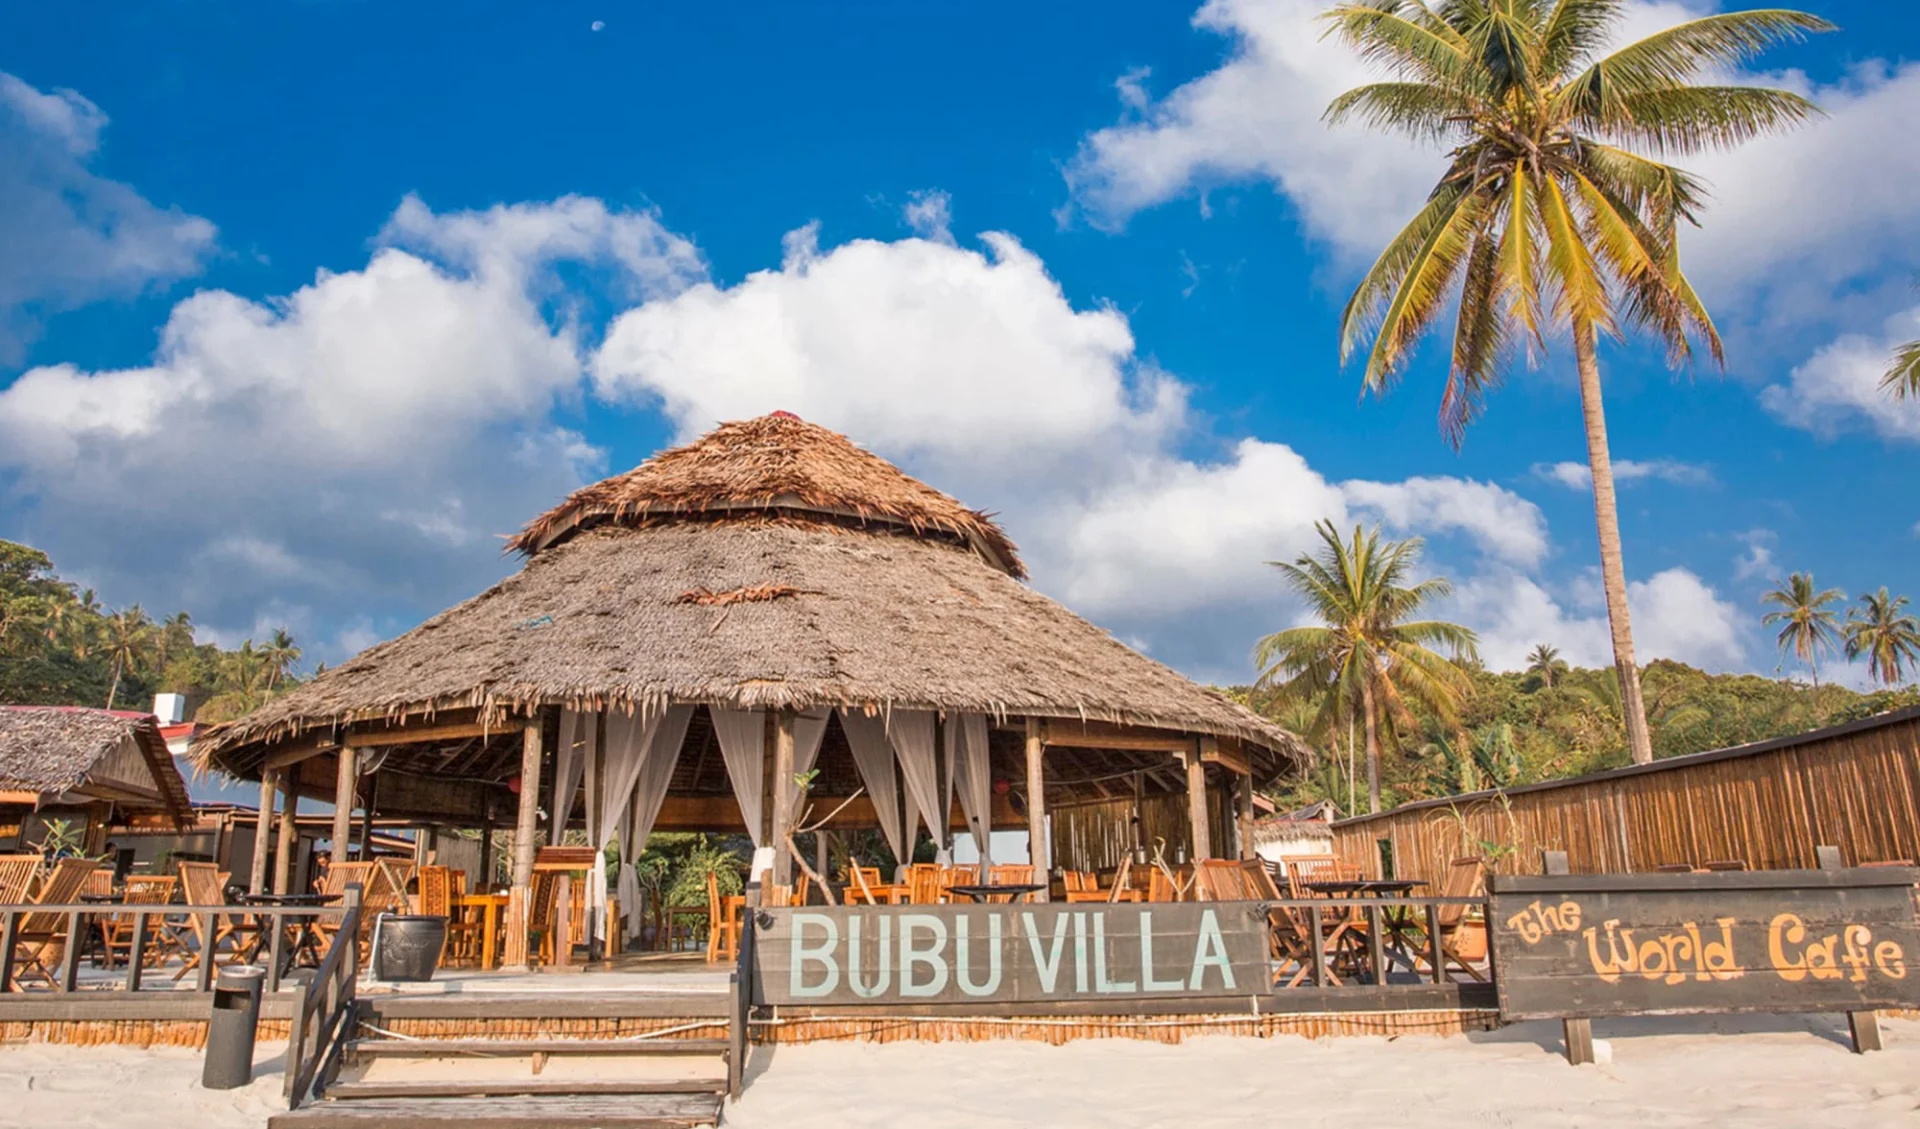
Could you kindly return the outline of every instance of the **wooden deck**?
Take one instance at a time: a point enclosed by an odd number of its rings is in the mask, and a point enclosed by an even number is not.
[[[270,1117],[267,1129],[562,1129],[573,1126],[607,1129],[691,1129],[718,1124],[722,1099],[709,1093],[640,1096],[624,1095],[423,1098],[322,1102]]]

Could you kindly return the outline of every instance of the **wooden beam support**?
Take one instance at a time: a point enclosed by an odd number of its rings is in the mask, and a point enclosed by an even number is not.
[[[1051,845],[1047,829],[1044,781],[1044,762],[1045,746],[1040,719],[1028,718],[1026,723],[1025,758],[1027,801],[1027,828],[1029,836],[1029,852],[1036,882],[1046,883],[1051,870]],[[1048,889],[1044,886],[1034,894],[1034,900],[1043,902],[1049,899]]]
[[[503,964],[509,968],[524,970],[528,965],[528,938],[531,885],[536,846],[538,802],[543,757],[542,732],[538,725],[524,727],[517,820],[515,828],[513,881],[510,892]]]
[[[1192,836],[1191,860],[1198,862],[1210,858],[1211,832],[1206,787],[1205,764],[1202,758],[1198,740],[1194,740],[1189,746],[1184,756],[1185,762],[1189,813]]]
[[[1257,857],[1253,838],[1254,812],[1254,797],[1251,775],[1236,776],[1239,857],[1244,860]]]
[[[357,780],[357,755],[351,746],[343,746],[338,749],[331,840],[332,859],[337,862],[348,861],[352,826],[351,815],[355,800],[355,788]]]
[[[532,720],[524,718],[509,718],[491,722],[478,721],[413,727],[401,726],[349,733],[343,742],[350,747],[389,746],[429,743],[523,732],[532,726]]]
[[[296,824],[298,797],[290,769],[279,772],[281,804],[273,881],[273,893],[280,894],[292,893],[290,886],[292,867],[297,848]]]
[[[1201,737],[1201,755],[1204,763],[1217,764],[1241,776],[1251,776],[1251,768],[1243,748],[1236,742],[1207,735]]]
[[[272,833],[272,818],[278,786],[278,772],[269,771],[262,774],[249,875],[249,893],[258,895],[267,893],[267,862]]]
[[[794,781],[796,748],[795,713],[790,709],[775,710],[772,767],[772,786],[773,792],[772,835],[768,845],[774,848],[773,884],[784,886],[792,886],[792,858],[784,846],[793,829],[797,791]]]
[[[332,750],[337,744],[331,739],[322,739],[317,738],[273,752],[262,762],[264,769],[275,770],[288,768]]]
[[[1169,730],[1123,726],[1102,722],[1041,719],[1043,742],[1050,747],[1070,747],[1121,750],[1156,751],[1182,755],[1193,749],[1194,737]]]

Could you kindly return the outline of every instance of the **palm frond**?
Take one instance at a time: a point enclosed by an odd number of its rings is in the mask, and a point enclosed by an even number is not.
[[[1757,137],[1782,132],[1823,114],[1817,105],[1797,94],[1782,90],[1745,86],[1693,86],[1628,94],[1620,99],[1618,115],[1589,123],[1598,132],[1663,153],[1686,155],[1735,147]]]
[[[1613,322],[1604,285],[1591,251],[1582,237],[1579,225],[1556,179],[1547,175],[1537,180],[1536,197],[1546,238],[1544,260],[1557,289],[1555,305],[1556,314],[1573,322],[1577,327],[1584,324],[1611,331]]]
[[[1322,116],[1329,125],[1339,125],[1355,120],[1377,129],[1405,134],[1417,140],[1439,142],[1464,134],[1481,106],[1478,102],[1436,84],[1420,82],[1383,82],[1355,88],[1336,98]]]
[[[1623,14],[1621,0],[1557,0],[1544,22],[1541,31],[1542,72],[1551,79],[1561,77],[1608,43]]]
[[[1811,34],[1835,30],[1834,24],[1806,13],[1781,9],[1762,9],[1701,17],[1654,34],[1620,48],[1598,60],[1565,87],[1563,94],[1580,113],[1606,119],[1627,95],[1675,89],[1703,72],[1736,67],[1775,45],[1801,41]]]
[[[1920,339],[1903,345],[1896,350],[1891,365],[1879,384],[1882,389],[1897,399],[1920,398]]]
[[[1359,341],[1377,330],[1380,311],[1434,235],[1455,213],[1467,189],[1462,183],[1450,180],[1441,183],[1430,196],[1426,204],[1388,245],[1367,272],[1344,308],[1341,321],[1340,358],[1343,365],[1349,360]]]
[[[1478,232],[1468,257],[1455,324],[1453,359],[1442,398],[1439,417],[1443,434],[1457,449],[1463,442],[1466,428],[1479,413],[1486,390],[1499,382],[1509,337],[1506,312],[1499,301],[1501,289],[1499,243],[1490,232]]]
[[[1366,388],[1383,392],[1406,362],[1416,341],[1444,306],[1450,284],[1461,268],[1486,207],[1482,197],[1470,189],[1414,256],[1381,317],[1363,380]]]
[[[1327,26],[1322,38],[1334,38],[1346,44],[1362,59],[1383,68],[1398,77],[1435,83],[1468,95],[1482,92],[1468,55],[1469,46],[1464,37],[1418,3],[1405,0],[1339,3],[1319,18]]]

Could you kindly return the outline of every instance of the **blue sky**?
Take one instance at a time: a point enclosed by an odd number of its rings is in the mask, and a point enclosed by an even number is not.
[[[1324,103],[1365,73],[1311,30],[1316,0],[1223,0],[1207,5],[785,5],[194,3],[142,6],[9,5],[0,21],[0,535],[36,543],[109,602],[185,609],[229,643],[284,623],[331,661],[475,592],[508,568],[497,541],[568,489],[723,419],[784,407],[839,429],[1004,520],[1030,557],[1037,585],[1150,652],[1201,678],[1244,678],[1252,639],[1296,615],[1263,561],[1304,550],[1320,516],[1423,535],[1496,666],[1547,640],[1589,664],[1606,658],[1589,504],[1577,399],[1563,353],[1501,390],[1457,454],[1435,428],[1442,349],[1431,349],[1392,396],[1364,401],[1336,358],[1336,316],[1360,266],[1431,183],[1438,155],[1318,121]],[[1876,398],[1870,380],[1890,341],[1920,335],[1920,145],[1920,29],[1883,3],[1811,3],[1843,31],[1763,59],[1755,73],[1814,95],[1832,116],[1797,135],[1690,162],[1716,185],[1716,204],[1686,256],[1730,343],[1729,371],[1674,378],[1656,353],[1625,344],[1604,353],[1614,456],[1629,463],[1621,516],[1643,659],[1665,653],[1715,669],[1774,670],[1757,594],[1788,569],[1846,589],[1914,590],[1920,413]],[[1623,35],[1710,7],[1633,1]]]

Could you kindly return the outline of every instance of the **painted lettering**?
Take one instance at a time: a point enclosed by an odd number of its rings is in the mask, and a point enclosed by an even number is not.
[[[1094,984],[1096,992],[1105,994],[1132,993],[1138,990],[1135,981],[1112,981],[1108,974],[1108,949],[1105,931],[1106,913],[1096,912],[1092,914],[1094,957]]]
[[[899,919],[899,995],[903,997],[934,997],[946,988],[949,978],[947,963],[943,955],[948,939],[946,923],[939,917],[928,914],[902,914]],[[914,943],[914,936],[923,930],[934,939],[929,948],[917,948]],[[914,968],[923,965],[932,970],[926,983],[915,983]]]
[[[1223,936],[1214,910],[1210,908],[1202,912],[1188,986],[1190,992],[1203,990],[1206,969],[1211,967],[1219,969],[1224,990],[1231,991],[1235,989],[1235,983]]]
[[[1086,912],[1081,911],[1072,913],[1073,923],[1072,931],[1074,951],[1075,992],[1083,994],[1089,992],[1089,968],[1087,944]]]
[[[1906,975],[1903,950],[1900,945],[1892,941],[1883,941],[1874,946],[1874,960],[1876,969],[1883,975],[1895,980],[1904,979]]]
[[[1051,994],[1055,991],[1067,933],[1071,924],[1068,914],[1062,913],[1056,916],[1050,949],[1044,950],[1034,913],[1028,912],[1021,915],[1026,930],[1036,972],[1043,992]]]
[[[840,974],[834,955],[839,939],[838,925],[833,918],[821,914],[797,913],[793,916],[790,961],[790,991],[794,996],[813,997],[829,995],[838,986]],[[818,983],[810,985],[805,982],[805,968],[810,962],[819,965],[825,970]],[[818,928],[823,938],[822,944],[809,946],[804,937],[810,928]]]
[[[1179,992],[1185,985],[1185,981],[1177,977],[1170,980],[1158,980],[1155,975],[1155,962],[1151,912],[1142,910],[1139,916],[1142,960],[1142,990],[1148,992]]]
[[[861,975],[861,963],[865,950],[862,943],[861,927],[864,915],[856,915],[849,918],[848,940],[847,977],[849,986],[861,998],[875,998],[887,991],[890,981],[890,917],[878,916],[877,943],[871,947],[876,951],[877,977],[871,985],[863,981]]]
[[[955,945],[956,980],[963,994],[976,997],[989,996],[998,990],[1002,979],[1001,928],[1001,916],[990,913],[987,917],[988,929],[987,956],[988,969],[985,981],[977,984],[970,977],[971,946],[970,941],[970,915],[962,915],[957,919]]]

